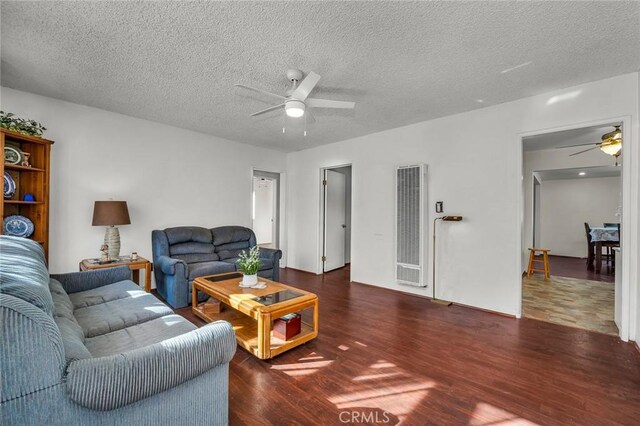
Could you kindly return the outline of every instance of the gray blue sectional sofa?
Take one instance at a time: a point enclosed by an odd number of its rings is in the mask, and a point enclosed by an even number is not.
[[[236,271],[238,256],[244,250],[248,250],[256,245],[256,237],[251,229],[238,226],[224,226],[211,229],[191,226],[185,226],[152,231],[152,247],[155,279],[158,293],[174,308],[183,308],[191,303],[192,282],[196,277]],[[279,281],[279,264],[282,254],[281,250],[260,248],[261,266],[258,275],[275,281]]]
[[[126,267],[49,276],[43,251],[39,244],[24,238],[0,236],[0,306],[2,334],[0,344],[0,425],[95,425],[154,424],[200,424],[223,425],[228,422],[228,365],[236,349],[235,332],[227,322],[215,322],[198,329],[130,280],[132,272]]]

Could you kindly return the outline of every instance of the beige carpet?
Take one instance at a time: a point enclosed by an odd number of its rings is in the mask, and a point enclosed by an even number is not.
[[[552,276],[550,280],[545,280],[542,275],[537,274],[529,278],[523,278],[523,315],[526,317],[613,335],[618,335],[618,330],[614,322],[614,284],[578,279]]]

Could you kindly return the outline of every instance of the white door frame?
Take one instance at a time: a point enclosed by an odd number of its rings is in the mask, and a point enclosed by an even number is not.
[[[345,174],[340,172],[335,169],[325,169],[325,175],[326,185],[324,185],[325,202],[323,212],[324,212],[323,235],[323,255],[326,256],[323,265],[323,273],[329,272],[346,266],[346,259],[347,227],[346,223],[347,217],[347,204],[346,200],[347,192],[347,178]],[[329,228],[329,225],[337,226],[336,219],[341,225],[341,229],[335,228]],[[343,209],[336,209],[339,205]],[[337,240],[341,243],[336,245]],[[337,230],[338,234],[334,234]]]
[[[344,163],[336,165],[326,166],[319,169],[318,181],[319,201],[319,220],[317,229],[318,243],[318,253],[317,260],[316,275],[323,275],[323,262],[322,262],[324,238],[324,192],[323,183],[325,170],[335,169],[345,167],[351,167],[351,218],[348,227],[349,231],[353,234],[353,229],[352,225],[353,221],[353,181],[354,171],[352,163]],[[350,264],[353,265],[353,252],[352,248],[353,244],[353,237],[350,240],[350,251],[351,255]],[[351,280],[352,269],[350,269],[350,282]]]
[[[533,202],[532,230],[533,236],[532,234],[533,247],[543,247],[540,243],[541,230],[540,229],[541,222],[540,216],[541,202],[540,198],[541,192],[541,183],[538,178],[534,171],[532,192]]]
[[[278,249],[282,250],[282,257],[280,261],[280,267],[285,268],[287,263],[286,224],[286,207],[286,172],[273,171],[263,168],[254,166],[251,168],[250,187],[249,195],[253,193],[253,179],[256,175],[260,176],[261,172],[266,177],[277,179],[274,189],[276,193],[275,195],[277,202],[275,206],[277,217],[277,225],[276,223]],[[252,224],[252,217],[250,211],[249,218],[249,223]]]
[[[638,182],[633,183],[632,174],[632,166],[639,167],[634,163],[637,147],[636,142],[632,137],[632,116],[622,116],[566,125],[559,127],[524,132],[517,134],[517,161],[521,179],[517,181],[516,195],[517,203],[517,225],[518,274],[515,278],[516,286],[516,318],[522,318],[522,282],[523,260],[522,247],[524,230],[523,151],[523,141],[525,137],[545,134],[587,127],[606,125],[613,123],[621,122],[623,129],[622,166],[622,194],[621,245],[622,263],[621,268],[622,276],[621,295],[622,299],[620,337],[623,341],[628,341],[630,336],[630,328],[636,321],[636,304],[638,285],[636,271],[631,269],[633,254],[637,256],[638,250],[633,241],[638,221],[638,207],[634,200],[633,193],[638,191]]]

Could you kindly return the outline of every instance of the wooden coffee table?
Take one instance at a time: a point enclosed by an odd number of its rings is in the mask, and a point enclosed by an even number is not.
[[[195,315],[208,322],[223,320],[230,322],[233,326],[238,344],[255,356],[260,359],[269,359],[291,349],[316,338],[318,334],[318,298],[315,294],[264,278],[258,280],[267,284],[266,288],[261,289],[243,288],[239,287],[240,277],[228,278],[236,274],[221,274],[197,278],[193,281],[192,310]],[[272,336],[272,329],[273,321],[287,314],[308,310],[313,309],[311,324],[305,321],[305,314],[302,319],[301,332],[289,340],[282,340]],[[202,305],[197,302],[198,291],[203,292],[223,303],[223,309],[220,313],[214,314],[206,313]],[[279,293],[287,290],[297,295],[287,300],[277,301],[285,295],[294,296],[290,293]],[[259,301],[254,299],[266,296],[266,300]]]

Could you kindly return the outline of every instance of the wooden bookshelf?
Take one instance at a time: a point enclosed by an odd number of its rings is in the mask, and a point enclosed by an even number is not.
[[[0,129],[0,145],[3,155],[3,159],[0,163],[0,170],[3,176],[5,172],[11,175],[16,184],[16,193],[9,199],[1,198],[0,205],[3,219],[11,215],[22,215],[27,217],[34,223],[34,232],[30,238],[42,245],[48,260],[49,238],[49,203],[50,181],[50,152],[53,141],[17,133],[4,129]],[[26,167],[21,165],[5,164],[4,159],[4,145],[11,145],[30,154],[29,161],[32,167]],[[23,196],[28,193],[35,195],[35,201],[24,201]],[[0,227],[1,234],[4,227]]]

